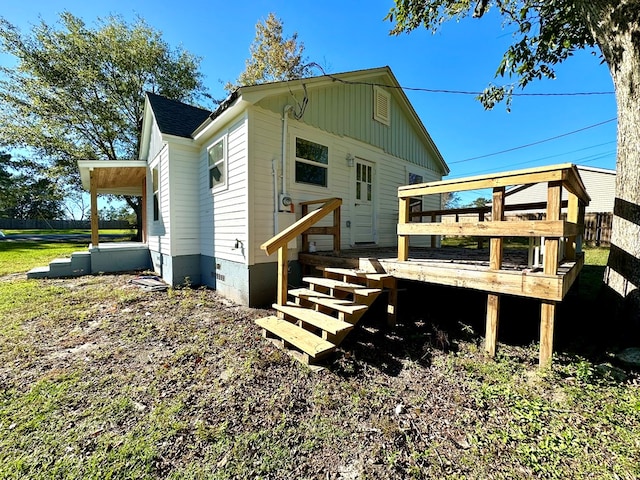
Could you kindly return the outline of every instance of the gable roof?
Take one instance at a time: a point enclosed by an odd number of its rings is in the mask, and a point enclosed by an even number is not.
[[[211,113],[210,111],[196,107],[149,92],[146,93],[159,129],[162,133],[181,137],[190,138],[195,129],[202,124]]]
[[[361,85],[372,87],[378,86],[387,88],[403,111],[405,116],[414,127],[416,132],[423,142],[431,151],[436,164],[441,168],[443,175],[447,175],[450,170],[438,148],[389,67],[384,66],[376,68],[358,70],[333,74],[327,74],[311,77],[244,86],[238,88],[192,133],[192,137],[196,139],[204,134],[215,123],[217,118],[221,116],[228,110],[238,106],[238,102],[253,105],[259,105],[268,98],[278,98],[279,94],[292,95],[297,92],[303,92],[306,99],[308,91],[337,84],[350,85],[354,86]],[[380,78],[385,79],[380,83]]]

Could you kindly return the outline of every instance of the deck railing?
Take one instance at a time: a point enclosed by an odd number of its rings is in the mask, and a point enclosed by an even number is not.
[[[570,163],[552,166],[420,184],[403,186],[398,189],[399,206],[398,241],[398,261],[407,261],[409,256],[409,240],[412,235],[431,235],[432,239],[439,235],[470,236],[489,238],[489,270],[500,270],[502,266],[503,250],[503,238],[508,237],[544,237],[543,275],[557,276],[560,259],[560,240],[566,238],[564,258],[574,261],[584,227],[585,207],[590,200],[576,167]],[[455,213],[454,211],[442,211],[428,212],[433,223],[421,223],[411,222],[410,202],[412,197],[473,190],[492,188],[492,203],[490,211],[474,211],[479,214],[478,222],[449,223],[437,222],[438,214]],[[505,206],[505,190],[509,186],[547,183],[546,220],[505,221],[505,211],[521,206]],[[546,363],[550,360],[556,302],[543,300],[541,316],[541,341],[540,364]],[[486,350],[491,355],[495,354],[499,305],[499,294],[488,294],[487,307]],[[561,220],[563,187],[568,193],[566,220]],[[490,218],[485,222],[485,214],[490,212]]]
[[[278,252],[278,283],[276,304],[283,305],[287,304],[288,267],[288,243],[299,235],[303,235],[303,250],[308,250],[308,235],[328,234],[333,236],[333,243],[335,254],[339,253],[340,247],[340,208],[343,200],[338,197],[318,200],[301,202],[303,214],[302,218],[260,246],[269,255]],[[332,227],[314,227],[317,223],[332,212],[334,222]],[[308,206],[318,204],[324,204],[319,208],[308,213]]]

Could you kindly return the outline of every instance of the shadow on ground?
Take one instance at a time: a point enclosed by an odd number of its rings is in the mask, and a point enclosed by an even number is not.
[[[356,374],[361,368],[375,368],[391,375],[399,374],[406,359],[428,368],[433,351],[456,351],[460,342],[472,342],[482,349],[485,333],[486,293],[452,287],[447,287],[414,282],[401,282],[399,297],[401,309],[397,326],[391,329],[387,327],[384,300],[376,302],[362,320],[361,326],[346,339],[332,369],[344,375]],[[582,280],[576,283],[558,307],[555,325],[554,351],[560,354],[583,357],[595,362],[610,360],[608,353],[624,347],[625,332],[619,328],[614,328],[600,284],[604,267],[584,266]],[[526,347],[539,342],[540,300],[502,295],[497,345]]]

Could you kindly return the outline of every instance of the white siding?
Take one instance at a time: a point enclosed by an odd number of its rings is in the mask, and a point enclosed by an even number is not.
[[[596,213],[613,212],[613,208],[615,195],[615,171],[578,166],[579,172],[585,186],[587,192],[591,198],[591,202],[586,208],[586,213]],[[538,183],[519,190],[514,187],[514,193],[506,195],[506,205],[535,202],[540,202],[547,201],[547,183]],[[568,198],[567,192],[564,188],[561,196],[564,201]]]
[[[287,156],[287,190],[294,200],[296,219],[301,218],[299,203],[303,201],[333,197],[343,198],[341,213],[341,248],[349,248],[353,242],[352,229],[345,226],[348,221],[353,223],[355,196],[355,168],[347,165],[347,154],[371,162],[375,165],[375,194],[374,209],[377,244],[381,246],[397,245],[396,227],[398,220],[397,187],[408,183],[407,170],[422,175],[425,182],[442,179],[434,172],[390,155],[377,148],[347,137],[339,137],[290,119]],[[251,154],[250,158],[251,172],[251,214],[253,263],[275,262],[275,256],[268,257],[259,246],[274,235],[274,188],[272,165],[274,161],[280,179],[282,122],[280,116],[266,110],[257,108],[251,110]],[[328,146],[329,154],[328,188],[295,183],[295,140],[296,136]],[[315,241],[319,250],[332,249],[332,238],[327,236],[315,236],[310,239]],[[436,196],[423,201],[424,209],[440,209],[440,197]],[[429,244],[429,238],[420,238],[411,244]],[[333,221],[330,215],[318,225],[329,225]]]
[[[152,125],[150,138],[149,141],[149,147],[148,158],[150,159],[155,158],[162,148],[163,148],[164,144],[162,140],[162,137],[156,122],[154,120]]]
[[[147,214],[149,229],[149,234],[148,243],[150,250],[167,254],[171,253],[170,247],[171,231],[170,199],[169,164],[169,147],[165,145],[149,163],[150,173],[147,185],[148,191]],[[159,219],[154,222],[153,213],[153,188],[152,181],[153,177],[152,173],[155,168],[158,168],[159,174]]]
[[[247,137],[247,120],[243,117],[231,126],[215,134],[203,146],[200,152],[199,166],[200,232],[200,250],[203,255],[244,263],[248,262],[248,224]],[[224,190],[212,191],[209,187],[207,148],[225,137],[228,168],[227,186]],[[235,248],[238,239],[240,248]]]
[[[198,183],[198,173],[199,151],[194,147],[180,144],[176,142],[170,146],[170,153],[169,172],[171,199],[171,224],[172,228],[171,243],[171,256],[199,254],[200,242],[200,231],[198,196],[198,191],[195,187]]]

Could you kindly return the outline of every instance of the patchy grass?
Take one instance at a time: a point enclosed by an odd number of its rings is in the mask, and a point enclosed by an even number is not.
[[[0,280],[0,458],[0,478],[134,478],[139,479],[334,478],[420,479],[427,478],[609,478],[634,479],[640,477],[640,381],[637,373],[618,368],[605,351],[588,358],[561,348],[551,370],[538,372],[536,337],[522,344],[501,342],[497,360],[487,360],[482,353],[482,340],[471,325],[482,313],[456,289],[456,310],[407,312],[393,332],[381,327],[382,317],[371,316],[349,338],[327,369],[315,374],[263,340],[253,320],[268,313],[237,306],[207,289],[185,289],[146,293],[130,284],[131,275],[105,276],[57,280]],[[503,323],[515,323],[509,308]]]
[[[69,257],[73,252],[87,249],[88,245],[86,242],[51,242],[29,241],[0,241],[0,276],[9,274],[26,272],[35,267],[47,265],[52,260],[56,258]]]

